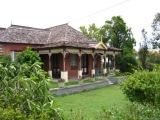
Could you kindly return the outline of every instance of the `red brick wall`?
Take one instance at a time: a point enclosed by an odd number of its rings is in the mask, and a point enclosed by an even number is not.
[[[0,46],[2,48],[2,52],[1,50],[0,54],[9,54],[11,50],[12,51],[21,51],[30,46],[30,47],[34,45],[26,44],[19,44],[5,43],[1,43]]]
[[[67,72],[68,70],[68,75],[69,79],[73,79],[71,78],[75,79],[73,78],[77,79],[78,77],[78,72],[79,62],[79,58],[77,54],[77,59],[78,63],[77,61],[77,66],[73,68],[71,67],[70,63],[71,55],[69,54],[67,54],[66,57],[65,61],[66,59],[66,67],[65,65]],[[93,58],[91,54],[89,54],[88,57],[89,62],[87,63],[89,63],[88,67],[89,71],[88,69],[89,72],[88,75],[91,76],[91,74],[93,67]],[[96,62],[95,67],[96,68],[101,68],[101,57],[100,56],[96,56],[96,57],[95,61],[96,60],[95,64]]]
[[[78,71],[79,59],[77,54],[77,59],[78,63],[77,61],[77,66],[72,67],[70,64],[71,60],[71,54],[67,54],[65,59],[66,61],[66,69],[68,72],[68,78],[70,79],[74,78],[72,79],[76,78],[77,80],[78,76]]]

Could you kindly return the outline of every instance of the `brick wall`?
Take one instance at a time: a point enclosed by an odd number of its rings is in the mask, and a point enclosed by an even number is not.
[[[69,79],[73,79],[76,78],[77,80],[78,76],[78,70],[79,60],[78,55],[76,55],[77,57],[76,56],[77,61],[77,65],[75,66],[71,66],[70,61],[71,63],[71,54],[67,54],[66,57],[65,61],[66,59],[66,70],[68,71],[68,75]]]
[[[1,43],[0,46],[0,53],[1,55],[5,55],[10,54],[11,51],[21,51],[30,46],[30,47],[34,45],[26,44],[19,44],[5,43]]]

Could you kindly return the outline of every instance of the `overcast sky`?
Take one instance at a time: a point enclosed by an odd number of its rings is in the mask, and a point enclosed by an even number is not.
[[[104,21],[108,19],[109,20],[113,16],[120,15],[124,19],[128,26],[132,28],[132,31],[137,42],[137,47],[135,48],[138,48],[139,44],[138,42],[142,40],[141,30],[144,28],[148,30],[149,30],[155,14],[160,11],[160,0],[0,0],[0,26],[2,27],[6,27],[10,26],[11,23],[14,24],[35,27],[42,28],[54,26],[60,24],[67,23],[67,22],[72,26],[77,29],[82,25],[86,25],[90,24],[95,23],[98,25],[100,25],[104,24]]]

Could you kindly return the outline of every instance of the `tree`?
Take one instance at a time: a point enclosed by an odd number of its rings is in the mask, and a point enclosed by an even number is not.
[[[107,41],[107,39],[105,37],[106,30],[104,28],[100,27],[97,27],[94,23],[90,25],[88,26],[90,27],[80,26],[80,28],[81,32],[86,36],[89,38],[90,38],[96,41],[101,41],[102,40],[105,44]]]
[[[144,40],[140,45],[140,49],[138,53],[139,55],[139,59],[143,68],[146,69],[147,67],[147,63],[148,49],[148,44],[147,33],[144,28],[142,31],[143,38]]]
[[[115,16],[110,20],[106,20],[104,25],[102,27],[98,27],[94,24],[88,26],[90,27],[86,28],[85,26],[81,26],[80,28],[83,34],[95,40],[100,41],[102,40],[105,44],[108,42],[109,42],[109,46],[117,48],[122,49],[122,54],[116,57],[116,67],[121,68],[119,69],[123,72],[129,72],[133,71],[132,68],[137,65],[136,58],[135,60],[134,54],[134,50],[133,48],[135,44],[135,40],[131,31],[131,29],[126,26],[126,24],[123,19],[119,16]],[[127,61],[129,62],[126,62]]]
[[[131,31],[131,29],[126,26],[126,24],[123,19],[119,16],[115,16],[110,20],[105,21],[105,26],[104,24],[102,28],[106,30],[106,34],[105,34],[106,36],[105,37],[109,39],[109,42],[110,46],[122,49],[124,53],[125,52],[133,52],[133,48],[135,44],[135,40]],[[129,51],[126,51],[126,47],[127,49]]]
[[[151,40],[152,40],[153,49],[154,48],[160,48],[160,13],[157,13],[155,16],[155,17],[152,24],[152,31],[153,29],[152,36],[153,36]]]
[[[135,44],[135,40],[131,31],[131,29],[126,26],[126,24],[123,19],[119,16],[113,16],[111,20],[107,20],[103,26],[102,28],[106,30],[105,38],[109,39],[109,42],[110,46],[115,47],[123,50],[122,54],[116,57],[116,67],[120,68],[120,71],[123,72],[133,72],[133,68],[134,70],[136,65],[137,67],[137,62],[134,56],[134,50],[133,48]]]

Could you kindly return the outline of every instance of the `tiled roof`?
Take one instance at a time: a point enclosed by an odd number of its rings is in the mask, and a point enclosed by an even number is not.
[[[74,42],[91,42],[91,40],[90,40],[86,37],[80,32],[76,30],[67,24],[63,24],[54,27],[43,29],[36,28],[23,26],[16,25],[12,25],[9,27],[5,29],[0,30],[0,42],[18,43],[22,43],[37,44],[48,44],[62,41],[69,42],[69,41]],[[1,32],[2,31],[4,32]]]
[[[15,25],[11,25],[11,26],[5,29],[4,32],[3,31],[0,35],[0,42],[15,43],[20,43],[35,44],[44,44],[46,43],[46,39],[48,38],[49,31],[41,29],[34,28],[22,26]]]
[[[50,34],[48,39],[48,43],[53,43],[59,41],[75,42],[88,42],[93,41],[89,39],[80,32],[73,28],[67,24],[63,24],[61,25],[45,29],[48,30],[50,30]]]
[[[7,28],[0,28],[0,34],[4,32],[6,29]]]
[[[43,48],[54,47],[67,46],[74,47],[89,48],[93,48],[98,44],[96,41],[92,40],[85,36],[80,32],[67,24],[63,24],[61,25],[60,25],[44,29],[29,27],[16,25],[12,25],[9,27],[5,29],[6,28],[0,28],[0,42],[11,43],[19,43],[32,44],[41,45],[36,47],[37,48]]]

